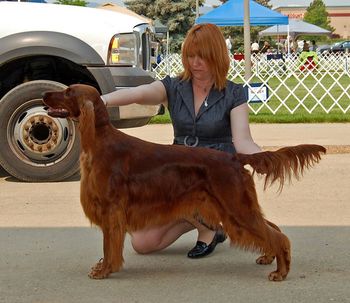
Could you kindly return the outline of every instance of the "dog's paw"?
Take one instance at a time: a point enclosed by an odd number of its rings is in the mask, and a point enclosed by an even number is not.
[[[104,269],[100,268],[102,269],[92,269],[90,273],[87,275],[92,279],[103,279],[108,277],[110,273],[110,270]]]
[[[256,259],[256,263],[258,264],[265,265],[271,264],[275,258],[275,256],[273,256],[264,255],[260,256],[260,257]]]
[[[108,276],[111,272],[112,271],[108,269],[108,265],[107,267],[103,262],[103,259],[100,259],[100,261],[94,265],[91,269],[91,271],[88,275],[90,278],[95,279],[103,279],[108,277]]]
[[[92,268],[91,266],[91,270],[100,270],[102,267],[103,262],[103,258],[102,258],[97,262],[99,263],[96,263]]]
[[[282,273],[278,271],[274,271],[269,274],[268,279],[271,281],[282,281],[286,278],[287,274],[282,274]]]

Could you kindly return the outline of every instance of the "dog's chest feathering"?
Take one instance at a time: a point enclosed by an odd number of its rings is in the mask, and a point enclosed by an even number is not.
[[[82,151],[80,155],[80,164],[82,173],[85,172],[90,172],[92,168],[92,156],[90,152],[86,152]]]
[[[81,152],[80,158],[81,174],[81,184],[80,201],[85,214],[90,221],[94,224],[99,225],[101,220],[101,207],[96,196],[95,185],[93,181],[93,177],[90,175],[93,175],[92,162],[92,155],[88,152]]]

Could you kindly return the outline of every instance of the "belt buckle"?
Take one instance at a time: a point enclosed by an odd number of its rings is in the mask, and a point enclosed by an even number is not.
[[[185,136],[184,141],[184,145],[188,147],[195,147],[197,146],[199,142],[199,138],[196,136]],[[193,144],[189,144],[188,141],[189,138],[194,138],[195,140]]]

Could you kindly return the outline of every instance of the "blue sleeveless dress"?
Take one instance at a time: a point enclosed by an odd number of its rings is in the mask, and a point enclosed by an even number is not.
[[[236,153],[232,141],[230,113],[233,108],[247,102],[247,99],[242,85],[236,84],[231,81],[227,81],[226,89],[219,91],[211,88],[206,104],[204,102],[195,116],[192,85],[191,81],[185,81],[167,76],[161,80],[166,90],[168,101],[168,107],[174,130],[174,144],[186,145],[195,147],[197,146],[211,148],[230,153]]]

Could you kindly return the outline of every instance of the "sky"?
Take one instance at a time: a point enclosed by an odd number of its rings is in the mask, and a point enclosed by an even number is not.
[[[274,8],[283,5],[306,5],[308,6],[311,2],[313,0],[270,0],[270,6],[271,4],[273,9]],[[111,2],[122,6],[126,6],[123,4],[123,0],[87,0],[87,2],[92,3],[105,4],[103,3]],[[344,3],[345,3],[350,6],[350,0],[322,0],[326,3],[324,4],[333,5],[340,5]],[[220,5],[223,3],[218,0],[206,0],[205,3],[206,6]],[[45,0],[48,2],[54,2],[57,0]]]
[[[205,4],[209,6],[215,5],[219,5],[222,4],[220,1],[216,0],[206,0],[206,3]]]
[[[311,2],[313,0],[270,0],[269,4],[273,6],[271,7],[277,7],[283,5],[306,5],[308,6]],[[324,3],[330,5],[339,5],[343,3],[349,5],[350,5],[350,0],[324,0]],[[212,6],[213,5],[219,5],[222,3],[218,0],[206,0],[206,5]]]
[[[216,5],[218,5],[223,4],[218,0],[206,0],[205,5],[211,6]],[[281,1],[279,0],[270,0],[270,4],[274,6],[277,5],[279,5],[277,4]]]
[[[288,4],[309,5],[309,2],[310,4],[312,0],[270,0],[270,5],[271,3],[272,7],[277,7],[283,4]],[[206,0],[205,4],[206,6],[221,5],[222,3],[218,0]],[[330,5],[332,2],[336,3],[344,1],[345,2],[349,2],[350,4],[350,0],[324,0],[325,2],[329,2]],[[123,0],[109,0],[110,1],[123,6]],[[95,0],[91,0],[91,2],[104,3],[108,2],[108,0]]]

